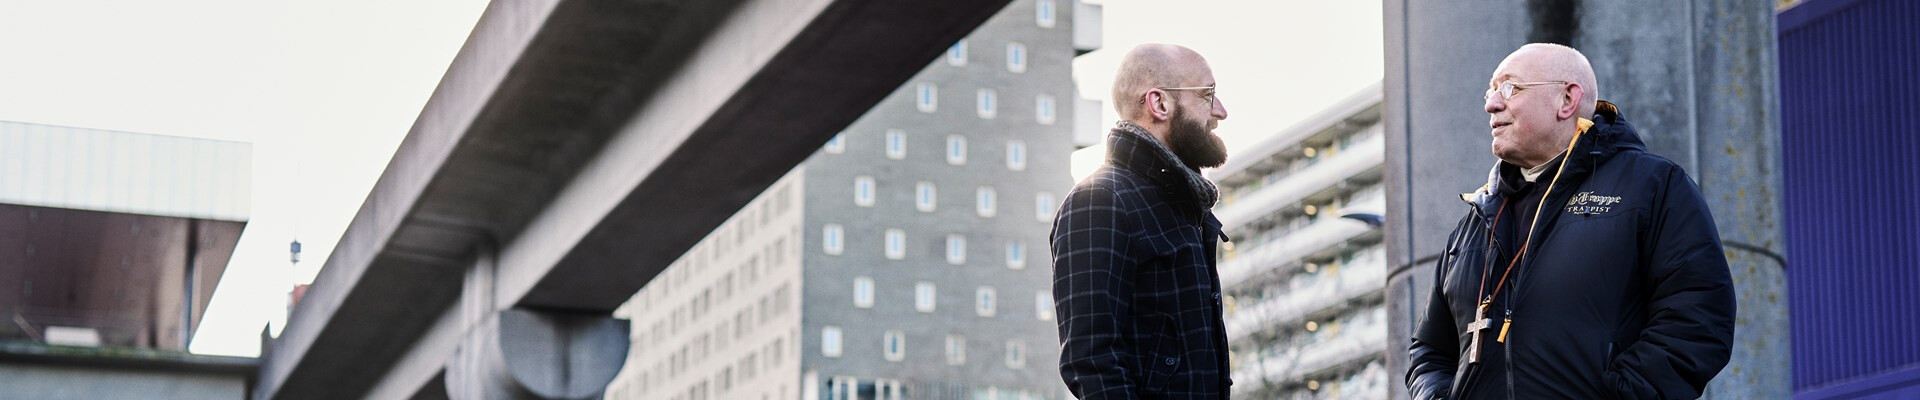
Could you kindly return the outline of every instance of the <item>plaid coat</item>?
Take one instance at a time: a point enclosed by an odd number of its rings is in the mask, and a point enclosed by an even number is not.
[[[1051,236],[1055,303],[1061,347],[1060,370],[1069,389],[1081,399],[1225,399],[1230,385],[1220,289],[1216,268],[1216,239],[1223,239],[1220,222],[1211,214],[1212,187],[1137,126],[1124,123],[1109,136],[1107,164],[1076,186],[1067,196],[1057,214]]]

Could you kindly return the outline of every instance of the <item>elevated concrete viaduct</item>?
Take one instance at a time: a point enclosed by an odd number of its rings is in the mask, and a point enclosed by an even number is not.
[[[490,4],[279,338],[264,347],[253,399],[430,398],[597,398],[626,355],[629,328],[609,314],[702,237],[955,42],[1005,5],[1007,0],[892,1],[882,0],[498,0]]]

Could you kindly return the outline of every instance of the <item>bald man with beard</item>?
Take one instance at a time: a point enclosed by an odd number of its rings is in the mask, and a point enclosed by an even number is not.
[[[1219,197],[1215,186],[1201,175],[1200,169],[1220,166],[1227,159],[1224,143],[1211,131],[1228,113],[1214,91],[1216,85],[1206,60],[1187,47],[1151,44],[1136,47],[1123,57],[1113,88],[1113,103],[1122,119],[1108,135],[1106,164],[1074,187],[1058,209],[1051,233],[1055,304],[1061,346],[1060,371],[1068,388],[1080,399],[1225,399],[1230,389],[1228,354],[1216,262],[1216,245],[1225,238],[1211,208]]]
[[[1573,48],[1552,44],[1527,44],[1507,57],[1494,72],[1484,96],[1496,162],[1485,186],[1462,196],[1466,210],[1439,259],[1428,305],[1412,338],[1406,382],[1413,399],[1688,399],[1700,397],[1705,386],[1729,361],[1734,330],[1735,298],[1727,263],[1711,215],[1695,183],[1679,165],[1649,152],[1615,105],[1597,101],[1599,87],[1588,59]]]

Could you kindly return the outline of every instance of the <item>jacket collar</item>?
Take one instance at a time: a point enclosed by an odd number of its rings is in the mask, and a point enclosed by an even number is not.
[[[1552,171],[1538,179],[1543,183],[1552,180],[1556,172],[1560,174],[1558,186],[1568,188],[1577,187],[1598,164],[1623,151],[1632,150],[1645,152],[1645,146],[1634,127],[1628,123],[1615,104],[1605,101],[1598,101],[1594,115],[1589,126],[1577,136],[1571,151],[1558,158],[1559,162],[1565,163],[1564,170]],[[1503,178],[1503,170],[1514,169],[1511,173],[1518,174],[1517,167],[1497,160],[1489,171],[1486,184],[1475,191],[1461,195],[1462,200],[1475,207],[1485,217],[1490,218],[1500,205],[1498,195],[1508,191],[1503,185],[1508,185]],[[1563,193],[1573,193],[1569,188]]]
[[[1128,121],[1120,121],[1113,129],[1107,139],[1107,164],[1123,168],[1144,176],[1160,185],[1186,188],[1184,199],[1192,200],[1203,209],[1210,209],[1218,199],[1217,187],[1201,175],[1199,170],[1181,163],[1171,151],[1142,127]]]

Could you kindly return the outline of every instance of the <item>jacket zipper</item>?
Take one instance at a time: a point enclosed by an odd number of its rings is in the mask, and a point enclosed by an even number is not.
[[[1502,347],[1505,358],[1505,363],[1507,398],[1511,400],[1516,398],[1513,377],[1513,367],[1514,363],[1513,359],[1514,347],[1512,341],[1502,342]],[[1498,335],[1505,338],[1507,329],[1510,325],[1513,318],[1513,312],[1511,307],[1506,307],[1506,318],[1503,322],[1503,327]]]

